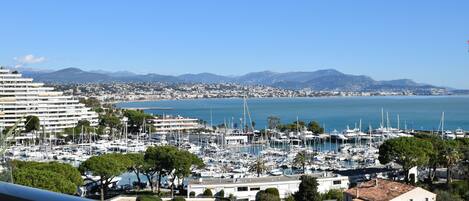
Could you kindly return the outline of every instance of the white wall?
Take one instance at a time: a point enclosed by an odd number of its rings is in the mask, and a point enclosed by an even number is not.
[[[435,201],[436,199],[436,194],[433,193],[429,191],[423,189],[419,187],[417,187],[412,190],[406,193],[402,194],[402,195],[391,200],[392,201],[410,201],[412,198],[412,201],[428,201]]]
[[[251,188],[259,187],[261,191],[270,188],[276,188],[279,190],[280,198],[282,199],[293,193],[298,191],[300,180],[293,180],[289,181],[276,182],[256,183],[229,183],[223,184],[205,185],[195,184],[189,185],[188,193],[194,191],[196,195],[202,194],[204,190],[208,188],[210,189],[214,195],[223,189],[225,197],[227,197],[231,194],[235,195],[238,199],[242,199],[247,198],[250,200],[255,200],[255,196],[259,190],[251,190]],[[332,189],[347,189],[349,186],[349,182],[348,177],[344,177],[318,178],[318,190],[320,193],[324,193]],[[248,187],[248,191],[238,191],[238,187]],[[334,184],[334,181],[340,181],[340,184]]]

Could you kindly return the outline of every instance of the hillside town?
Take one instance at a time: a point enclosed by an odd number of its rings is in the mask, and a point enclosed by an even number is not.
[[[165,100],[186,99],[221,98],[241,98],[245,96],[252,98],[309,97],[346,96],[402,96],[425,95],[448,95],[448,91],[438,88],[432,89],[429,91],[415,91],[398,89],[386,91],[317,91],[309,89],[285,89],[262,85],[244,85],[232,83],[216,84],[188,83],[174,84],[154,82],[134,83],[117,82],[119,83],[103,83],[59,84],[47,84],[62,91],[66,94],[82,97],[95,97],[104,102],[135,101]]]

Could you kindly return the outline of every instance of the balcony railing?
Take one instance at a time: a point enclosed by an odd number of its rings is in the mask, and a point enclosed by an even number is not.
[[[14,184],[4,182],[0,182],[0,200],[11,201],[37,201],[41,200],[54,201],[91,201],[91,200],[79,197],[48,191]]]

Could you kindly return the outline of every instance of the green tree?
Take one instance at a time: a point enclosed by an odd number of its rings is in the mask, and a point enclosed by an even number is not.
[[[46,163],[42,162],[16,161],[12,161],[13,173],[13,179],[16,184],[19,184],[52,191],[69,194],[73,194],[76,193],[77,188],[83,184],[83,181],[80,175],[80,172],[75,168],[68,164],[53,162]]]
[[[113,178],[122,174],[126,172],[131,165],[132,164],[130,160],[122,154],[113,153],[111,154],[106,154],[98,156],[93,156],[88,159],[81,164],[79,168],[83,174],[88,171],[94,175],[100,177],[99,179],[101,200],[104,200],[104,197],[107,192],[107,188]]]
[[[316,178],[308,175],[302,175],[300,179],[301,181],[300,185],[299,186],[299,191],[294,194],[295,201],[319,201],[321,200],[321,196],[319,192],[318,191],[318,185],[319,185]]]
[[[293,123],[289,124],[281,125],[281,124],[277,126],[278,129],[283,132],[288,131],[301,131],[305,126],[305,122],[303,121],[294,121]]]
[[[253,164],[249,167],[249,171],[257,173],[257,177],[258,177],[267,170],[267,166],[265,164],[265,160],[261,159],[263,158],[258,157]]]
[[[158,172],[155,168],[155,166],[151,163],[145,160],[144,161],[141,173],[146,177],[148,181],[152,192],[154,191],[154,182],[153,184],[154,179]],[[162,175],[158,174],[158,182],[161,182],[161,176]],[[158,188],[159,190],[159,186],[158,184]]]
[[[101,125],[109,127],[109,128],[111,132],[111,137],[114,137],[114,129],[119,127],[121,125],[121,121],[120,118],[111,113],[108,113],[102,116],[101,117],[100,123]]]
[[[279,193],[277,189],[275,188],[267,188],[269,189],[258,191],[256,194],[256,201],[280,201]]]
[[[175,148],[171,146],[155,146],[151,147],[148,147],[145,153],[144,158],[146,164],[144,173],[147,177],[149,181],[150,185],[153,191],[153,185],[152,181],[155,174],[158,176],[157,183],[157,189],[160,194],[160,187],[159,185],[163,176],[167,175],[170,170],[171,156],[170,152],[174,152]]]
[[[40,121],[38,117],[30,115],[31,116],[27,116],[25,122],[25,131],[27,132],[36,131],[40,130]]]
[[[157,147],[151,147],[147,148],[144,159],[152,168],[158,175],[158,184],[161,183],[162,176],[169,176],[172,184],[171,187],[173,193],[174,187],[174,178],[183,178],[189,175],[192,167],[203,167],[203,161],[195,155],[187,151],[183,150],[179,150],[175,147],[171,146],[159,146]],[[159,191],[159,184],[158,186],[158,193]]]
[[[145,167],[144,154],[140,153],[129,153],[125,155],[130,161],[131,163],[129,167],[128,166],[128,171],[135,173],[138,183],[138,188],[140,188],[141,179],[140,177],[143,172]]]
[[[460,175],[462,175],[464,180],[469,184],[469,138],[463,138],[457,140],[459,144],[459,150],[458,150],[461,155],[460,164],[456,170],[457,170]],[[469,200],[469,192],[467,196],[466,195],[466,200]]]
[[[441,156],[443,165],[447,168],[447,184],[450,184],[452,181],[452,169],[460,160],[462,156],[461,155],[458,150],[458,144],[456,141],[452,140],[450,141],[444,141]]]
[[[418,138],[410,137],[400,137],[385,141],[379,148],[379,160],[381,164],[386,164],[390,162],[394,162],[402,166],[405,176],[405,181],[409,183],[409,176],[408,178],[409,171],[412,167],[419,166],[423,166],[427,164],[429,160],[428,150],[432,150],[433,148],[431,143],[427,141]]]
[[[76,126],[73,128],[67,128],[63,131],[66,132],[64,133],[71,134],[70,137],[77,139],[76,135],[77,136],[81,135],[82,133],[84,134],[88,134],[93,131],[94,128],[92,127],[90,122],[88,120],[84,120],[84,119],[78,121]]]
[[[428,136],[420,136],[419,138],[429,141],[432,145],[433,149],[427,151],[428,156],[429,160],[427,165],[428,167],[428,175],[427,182],[431,184],[434,180],[436,173],[436,169],[443,164],[442,155],[444,148],[444,142],[440,137],[427,135]]]
[[[144,113],[143,111],[139,110],[125,110],[124,112],[124,116],[128,118],[128,123],[129,131],[134,132],[138,132],[138,130],[142,127],[143,123],[144,120],[153,118],[153,116]]]
[[[211,189],[207,188],[207,190],[206,188],[202,194],[203,196],[208,197],[213,197],[213,193],[212,193]]]
[[[230,193],[228,197],[228,200],[231,201],[236,201],[237,199],[238,198],[234,195]]]
[[[320,126],[318,122],[316,121],[312,121],[310,122],[309,122],[307,127],[309,131],[310,131],[316,134],[324,133],[324,128]]]
[[[176,150],[178,151],[172,153],[172,157],[170,158],[174,158],[170,164],[169,169],[174,171],[169,171],[169,173],[171,180],[171,192],[172,196],[174,196],[175,178],[184,178],[190,175],[191,173],[192,167],[200,168],[204,165],[202,160],[195,155],[185,150]]]
[[[82,98],[78,101],[83,104],[87,107],[91,108],[96,111],[99,108],[101,108],[101,104],[100,104],[99,100],[93,97],[89,97],[91,98]]]
[[[303,173],[305,173],[306,169],[306,165],[310,163],[311,156],[306,152],[308,151],[301,151],[299,152],[298,152],[293,161],[294,166],[303,168],[302,169]]]
[[[451,193],[451,192],[443,190],[438,190],[434,192],[437,194],[436,199],[436,201],[463,201],[463,200],[459,195]]]
[[[324,194],[323,193],[322,200],[331,200],[342,201],[344,200],[343,191],[338,189],[332,189],[330,190]]]
[[[266,191],[264,192],[275,195],[276,196],[280,196],[280,194],[277,188],[268,188],[264,190]]]
[[[286,197],[285,197],[284,201],[295,201],[295,200],[294,196],[290,194],[291,195],[289,195]]]
[[[223,189],[219,191],[216,195],[217,197],[224,198],[225,197],[225,193]]]

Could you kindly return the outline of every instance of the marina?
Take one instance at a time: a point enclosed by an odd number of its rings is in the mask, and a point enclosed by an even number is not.
[[[180,115],[185,113],[177,105],[152,106],[144,105],[149,103],[141,102],[135,107],[128,107],[132,111],[145,110],[147,115],[139,123],[125,116],[118,120],[125,126],[111,129],[99,135],[94,128],[86,130],[82,124],[77,133],[68,134],[40,131],[35,131],[7,136],[3,145],[6,149],[2,157],[3,161],[20,160],[42,162],[56,161],[69,164],[76,167],[91,157],[111,153],[144,153],[149,147],[170,145],[189,152],[200,158],[205,166],[200,169],[193,169],[189,178],[178,180],[164,176],[157,185],[167,189],[175,184],[187,190],[200,193],[212,185],[214,189],[223,189],[229,192],[231,188],[243,190],[269,184],[273,180],[292,186],[285,189],[281,186],[277,186],[284,197],[294,192],[299,183],[298,177],[303,174],[318,175],[322,194],[331,189],[340,189],[347,188],[351,180],[336,173],[364,169],[381,169],[388,171],[399,167],[379,164],[379,146],[386,140],[401,137],[412,137],[416,134],[423,132],[439,136],[446,139],[464,138],[469,137],[464,129],[465,124],[456,126],[453,115],[456,111],[441,112],[433,130],[416,130],[413,120],[402,119],[407,113],[391,113],[386,109],[380,108],[372,115],[368,114],[349,125],[350,119],[342,122],[345,128],[341,129],[338,122],[323,124],[313,121],[302,120],[300,111],[292,123],[282,124],[279,120],[289,116],[281,113],[277,118],[261,112],[258,107],[265,109],[287,100],[281,99],[248,99],[244,97],[236,108],[226,103],[238,103],[238,99],[228,100],[203,100],[215,105],[226,104],[224,108],[208,108],[209,118],[202,119]],[[433,98],[394,98],[347,99],[327,99],[327,103],[336,101],[336,105],[329,105],[329,107],[343,107],[344,101],[351,101],[348,108],[340,114],[326,113],[324,109],[316,111],[317,119],[322,119],[326,115],[340,115],[340,119],[357,115],[350,111],[359,110],[363,106],[356,106],[358,100],[362,104],[367,104],[371,101],[385,102],[390,101],[420,101],[433,102]],[[132,188],[138,180],[148,186],[148,178],[138,178],[135,174],[128,172],[114,178],[109,184],[112,189]],[[288,99],[295,104],[307,104],[312,106],[303,105],[304,110],[324,107],[315,102],[324,103],[324,99]],[[238,109],[238,115],[223,119],[221,124],[218,112],[227,108]],[[85,182],[79,193],[83,196],[96,187],[95,182]],[[469,97],[446,97],[447,102],[451,103],[469,99]],[[98,181],[99,177],[86,174],[82,176],[85,181]],[[242,193],[237,195],[252,200],[256,194]],[[354,176],[356,181],[366,180],[370,175]],[[257,116],[267,116],[263,125]],[[272,113],[282,111],[281,103],[276,109]],[[177,101],[186,104],[199,100]],[[174,108],[162,112],[159,108]],[[179,114],[165,113],[172,111]],[[373,115],[378,117],[372,120]]]
[[[384,140],[399,137],[412,137],[417,131],[409,128],[406,120],[403,124],[398,113],[396,122],[392,123],[388,112],[381,108],[377,128],[373,129],[370,123],[365,130],[361,118],[353,127],[347,126],[342,132],[335,129],[329,132],[325,128],[323,133],[313,133],[305,125],[299,126],[298,116],[296,121],[295,130],[282,131],[275,128],[258,130],[254,127],[255,121],[254,117],[258,115],[256,108],[251,105],[252,113],[248,105],[253,101],[256,107],[260,99],[248,100],[244,98],[240,108],[242,112],[237,125],[234,117],[220,125],[214,126],[212,112],[209,118],[210,122],[199,123],[199,119],[165,115],[143,121],[143,128],[148,124],[154,126],[153,131],[143,129],[136,133],[129,133],[123,128],[115,133],[112,140],[108,135],[98,135],[92,131],[82,132],[76,138],[66,141],[51,133],[48,138],[35,133],[29,133],[19,136],[10,136],[5,140],[12,145],[5,151],[5,158],[38,161],[60,161],[70,163],[76,166],[92,156],[115,152],[122,153],[144,152],[150,146],[172,145],[198,155],[207,165],[206,169],[197,173],[202,177],[247,177],[252,176],[249,167],[257,158],[263,159],[270,170],[265,172],[266,175],[279,175],[299,173],[294,164],[294,159],[301,151],[313,158],[304,168],[303,172],[341,170],[372,167],[380,166],[377,160],[378,147]],[[435,130],[426,131],[450,139],[469,137],[461,127],[454,130],[450,130],[452,123],[445,122],[444,111]],[[469,97],[446,97],[448,103],[468,99]],[[421,98],[409,98],[409,100],[432,101],[433,99]],[[385,99],[398,100],[402,100],[394,97]],[[323,99],[311,99],[316,102]],[[272,98],[263,101],[271,102]],[[349,99],[334,99],[340,101]]]

